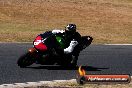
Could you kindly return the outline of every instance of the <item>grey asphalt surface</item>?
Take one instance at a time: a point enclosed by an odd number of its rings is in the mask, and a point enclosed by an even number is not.
[[[27,82],[47,81],[54,80],[65,80],[74,79],[76,78],[77,68],[76,69],[64,68],[53,66],[45,66],[33,64],[33,65],[27,68],[21,68],[17,66],[17,61],[20,56],[21,55],[25,52],[26,52],[28,48],[32,47],[32,44],[28,43],[23,44],[17,43],[0,43],[0,84],[20,83]],[[87,74],[128,74],[132,75],[132,46],[125,46],[121,45],[117,46],[113,45],[91,45],[80,53],[79,59],[78,61],[78,65],[80,65],[84,66],[84,67],[87,72]]]

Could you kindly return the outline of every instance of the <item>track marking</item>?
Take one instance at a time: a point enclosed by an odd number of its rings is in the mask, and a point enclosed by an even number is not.
[[[116,46],[120,45],[124,45],[129,46],[127,45],[132,45],[132,44],[102,44],[105,45],[118,45]]]
[[[14,43],[19,44],[27,44],[25,43],[30,44],[34,43],[32,42],[0,42],[1,45],[1,43],[5,44],[3,43],[12,44],[16,44]],[[132,44],[90,44],[93,45],[132,45]]]
[[[4,84],[0,85],[0,88],[19,88],[32,87],[36,87],[40,86],[38,87],[45,86],[57,86],[55,85],[59,83],[60,84],[73,83],[77,84],[76,79],[72,79],[70,80],[59,80],[47,81],[43,81],[33,82],[19,83],[8,84]],[[58,84],[58,86],[59,86],[59,85]]]
[[[0,85],[0,88],[21,88],[30,87],[28,88],[32,87],[30,88],[35,87],[39,87],[50,86],[48,87],[53,86],[60,86],[56,84],[65,84],[70,83],[77,84],[76,79],[71,79],[69,80],[59,80],[47,81],[43,81],[33,82],[19,83],[8,84],[4,84]],[[130,83],[131,85],[132,83],[132,82]],[[132,80],[132,75],[131,78]]]

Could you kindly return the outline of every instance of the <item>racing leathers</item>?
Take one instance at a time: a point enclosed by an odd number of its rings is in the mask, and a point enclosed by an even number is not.
[[[80,52],[79,48],[78,50],[76,46],[78,46],[81,39],[81,35],[77,32],[73,33],[74,34],[68,33],[67,33],[63,30],[53,30],[52,33],[55,34],[62,34],[64,36],[65,40],[67,43],[66,42],[67,45],[66,46],[68,47],[63,50],[64,52],[64,54],[72,54],[72,58],[73,58],[71,62],[71,64],[76,65],[77,63],[78,57]]]

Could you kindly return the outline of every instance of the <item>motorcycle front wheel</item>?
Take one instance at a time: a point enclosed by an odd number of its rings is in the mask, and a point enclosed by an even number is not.
[[[17,62],[18,66],[20,66],[22,68],[32,65],[34,62],[33,58],[30,52],[28,52],[26,53],[21,56],[20,57]]]

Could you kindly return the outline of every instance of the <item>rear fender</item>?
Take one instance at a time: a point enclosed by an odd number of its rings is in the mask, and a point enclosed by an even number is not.
[[[92,43],[93,39],[91,36],[83,36],[82,38],[82,42],[83,44],[88,46]]]
[[[82,36],[82,40],[86,40],[86,39],[90,42],[92,42],[93,38],[90,36]]]

